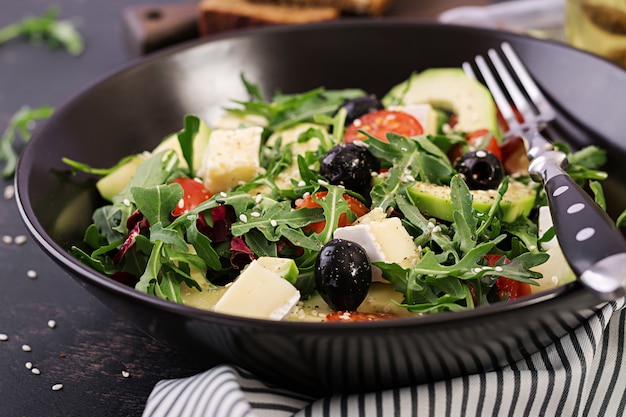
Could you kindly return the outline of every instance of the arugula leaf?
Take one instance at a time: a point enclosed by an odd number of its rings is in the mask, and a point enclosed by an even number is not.
[[[171,245],[177,249],[183,251],[188,251],[188,246],[186,242],[181,233],[177,231],[172,229],[164,228],[161,222],[156,223],[151,225],[150,230],[150,241],[154,243],[160,241],[166,244]]]
[[[207,267],[213,270],[219,270],[221,267],[219,256],[215,250],[211,245],[211,240],[205,235],[198,230],[196,221],[197,215],[193,216],[186,216],[190,219],[189,224],[186,229],[186,235],[189,242],[194,248],[196,252],[205,263]]]
[[[149,259],[143,274],[141,276],[135,286],[135,289],[150,294],[152,289],[154,292],[154,285],[158,280],[159,274],[163,261],[163,257],[162,252],[164,244],[165,243],[157,241],[153,246]]]
[[[478,240],[477,231],[477,222],[472,204],[473,198],[466,183],[459,175],[455,175],[450,182],[450,192],[453,211],[454,222],[456,231],[455,240],[458,241],[460,249],[462,253],[467,253],[476,246]]]
[[[606,201],[603,188],[601,184],[599,182],[595,181],[589,181],[589,186],[594,195],[594,199],[597,204],[602,208],[602,210],[606,211]]]
[[[49,106],[43,106],[33,109],[27,106],[22,106],[11,118],[8,125],[0,138],[0,163],[4,162],[5,165],[2,171],[3,178],[9,178],[14,175],[18,159],[18,155],[14,148],[14,144],[19,137],[24,144],[29,141],[31,137],[31,128],[36,121],[46,119],[53,113],[53,108]]]
[[[326,223],[324,228],[318,236],[321,243],[325,244],[333,239],[333,232],[338,228],[339,219],[342,214],[347,214],[351,212],[347,203],[343,196],[345,189],[337,186],[327,185],[328,193],[323,197],[319,199],[313,194],[312,196],[314,201],[322,207]]]
[[[76,56],[81,54],[84,49],[84,43],[81,35],[76,28],[75,24],[69,20],[57,20],[59,9],[56,7],[50,7],[41,17],[27,17],[18,22],[11,24],[0,29],[0,45],[20,36],[25,38],[34,43],[46,42],[50,48],[55,48],[59,46],[63,46],[69,54]]]
[[[186,115],[184,119],[184,128],[177,136],[183,156],[189,168],[189,172],[193,174],[196,168],[193,164],[194,158],[194,153],[193,142],[200,129],[201,121],[196,115]]]
[[[330,115],[336,111],[345,100],[362,96],[366,93],[360,89],[328,90],[321,87],[298,94],[284,94],[276,92],[271,102],[265,100],[258,86],[243,78],[245,86],[252,99],[251,101],[232,101],[241,107],[226,108],[229,113],[241,116],[252,115],[261,116],[268,120],[267,128],[270,132],[283,130],[301,123],[312,121],[321,114]]]
[[[417,207],[408,200],[409,194],[399,195],[396,198],[396,204],[405,217],[405,220],[414,226],[421,230],[423,238],[419,245],[423,246],[431,240],[437,244],[445,254],[452,254],[457,261],[459,257],[456,250],[458,248],[447,235],[441,232],[441,226],[438,231],[435,228],[435,224],[424,217]]]
[[[127,232],[125,221],[122,223],[122,212],[119,207],[116,207],[112,205],[106,205],[95,210],[92,216],[92,219],[95,225],[98,229],[106,238],[109,243],[125,238]]]
[[[178,184],[174,184],[164,185],[163,184],[150,187],[132,187],[130,191],[135,202],[138,208],[148,221],[151,227],[159,223],[165,226],[170,224],[169,216],[180,200],[183,196],[183,192],[182,187]]]
[[[114,166],[107,168],[94,168],[87,164],[72,160],[63,156],[62,161],[72,169],[72,173],[80,172],[84,172],[90,174],[101,176],[105,176],[113,172],[130,161],[138,157],[137,155],[130,155],[123,158],[117,162]]]

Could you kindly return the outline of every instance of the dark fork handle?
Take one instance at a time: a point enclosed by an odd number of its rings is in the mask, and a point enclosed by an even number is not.
[[[604,300],[613,300],[624,296],[626,285],[626,242],[614,222],[570,176],[560,169],[561,173],[554,172],[544,184],[558,241],[569,264],[584,285],[591,289]]]

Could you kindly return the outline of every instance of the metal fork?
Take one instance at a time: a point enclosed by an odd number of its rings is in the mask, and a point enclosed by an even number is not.
[[[533,180],[542,183],[546,193],[557,237],[565,257],[581,283],[603,300],[613,300],[626,295],[626,241],[609,216],[565,171],[568,163],[565,154],[555,149],[541,133],[542,129],[555,118],[555,112],[509,43],[503,43],[500,50],[490,49],[486,58],[480,55],[475,57],[475,66],[484,83],[490,91],[499,110],[510,128],[504,137],[521,136],[524,140],[530,162],[529,172]],[[471,63],[465,62],[462,67],[469,76],[477,78]],[[523,122],[517,119],[515,109],[523,116]]]

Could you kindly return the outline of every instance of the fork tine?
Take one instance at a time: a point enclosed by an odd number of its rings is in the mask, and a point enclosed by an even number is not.
[[[502,60],[495,49],[489,49],[488,55],[499,77],[518,111],[522,114],[524,119],[522,122],[526,123],[536,119],[535,115],[535,111],[524,94],[520,89]]]
[[[509,131],[515,131],[520,129],[520,124],[510,103],[509,102],[507,97],[500,87],[499,84],[485,60],[482,56],[479,55],[475,57],[476,65],[487,87],[490,91],[499,110],[508,125]],[[472,67],[467,63],[463,63],[463,68],[467,74],[467,69]]]
[[[533,79],[528,72],[526,68],[522,63],[519,57],[508,42],[504,42],[501,46],[503,53],[516,74],[522,85],[538,110],[539,112],[539,119],[544,122],[555,118],[555,112]]]

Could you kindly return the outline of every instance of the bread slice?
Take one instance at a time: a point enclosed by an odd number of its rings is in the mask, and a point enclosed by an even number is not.
[[[244,0],[200,0],[199,5],[199,14],[198,27],[200,35],[205,36],[229,30],[279,24],[289,24],[308,23],[338,19],[341,14],[341,9],[330,6],[323,6],[285,5],[269,2],[255,2]]]
[[[368,15],[379,16],[384,14],[389,8],[394,0],[250,0],[251,2],[258,3],[272,3],[285,5],[316,7],[335,7],[344,12],[361,15]]]

